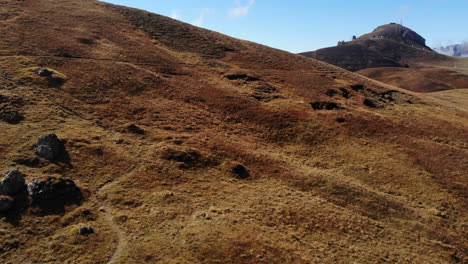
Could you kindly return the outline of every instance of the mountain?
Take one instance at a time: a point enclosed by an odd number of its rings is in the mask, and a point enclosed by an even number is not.
[[[230,37],[148,12],[90,0],[1,0],[0,18],[0,172],[7,173],[0,181],[0,263],[350,263],[462,263],[467,261],[467,170],[468,112],[462,99],[453,100],[445,95],[415,94],[313,59]]]
[[[451,46],[441,47],[435,48],[434,50],[439,53],[449,56],[462,57],[468,57],[468,43],[462,43],[464,44],[449,45]]]
[[[311,52],[302,53],[302,55],[327,62],[342,68],[352,71],[357,71],[369,68],[388,67],[414,67],[427,62],[436,62],[441,65],[450,65],[454,63],[450,58],[435,52],[425,44],[425,39],[414,31],[399,24],[393,23],[377,27],[373,32],[363,35],[348,42],[339,42],[338,46],[321,49]]]

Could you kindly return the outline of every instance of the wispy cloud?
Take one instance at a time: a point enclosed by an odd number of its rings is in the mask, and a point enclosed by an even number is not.
[[[203,26],[206,16],[210,14],[211,13],[211,9],[207,8],[203,8],[200,12],[198,18],[193,21],[192,24],[199,27]]]
[[[235,1],[236,7],[229,10],[229,17],[234,18],[244,17],[247,16],[251,8],[255,3],[255,0],[248,0],[247,4],[246,5],[242,5],[241,0],[237,0]]]
[[[172,10],[171,15],[170,17],[174,19],[180,20],[181,16],[181,15],[180,11],[176,10]]]

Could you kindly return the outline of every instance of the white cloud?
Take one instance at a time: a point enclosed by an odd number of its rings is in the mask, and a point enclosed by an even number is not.
[[[180,20],[181,16],[181,15],[180,11],[176,10],[172,10],[171,15],[170,17],[177,20]]]
[[[206,16],[210,14],[211,13],[211,9],[207,8],[203,8],[200,13],[200,14],[197,19],[196,19],[191,23],[194,25],[199,27],[203,26]]]
[[[241,0],[236,0],[236,7],[229,10],[229,17],[234,18],[244,17],[248,15],[249,12],[251,7],[255,4],[255,0],[248,0],[248,2],[247,4],[243,6],[241,3]]]

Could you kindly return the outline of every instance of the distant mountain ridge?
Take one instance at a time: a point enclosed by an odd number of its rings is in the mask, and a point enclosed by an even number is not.
[[[417,66],[419,62],[436,61],[443,63],[451,58],[435,52],[426,45],[426,40],[420,35],[411,29],[395,23],[391,23],[378,27],[370,33],[357,37],[354,36],[352,41],[347,42],[343,41],[339,42],[337,46],[321,49],[311,52],[300,53],[302,55],[327,62],[350,71],[357,71],[369,68],[388,67],[406,67]]]
[[[468,57],[468,42],[465,42],[465,43],[453,45],[446,46],[444,47],[440,47],[434,48],[435,51],[441,54],[457,57]]]

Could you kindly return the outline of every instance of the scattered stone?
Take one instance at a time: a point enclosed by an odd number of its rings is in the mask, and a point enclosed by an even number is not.
[[[337,103],[331,102],[325,102],[319,101],[317,102],[311,103],[312,108],[315,110],[324,110],[322,109],[329,110],[336,110],[341,109],[338,105]]]
[[[61,159],[63,159],[67,154],[63,141],[58,138],[55,134],[51,134],[49,135],[43,136],[39,137],[39,138],[36,145],[37,145],[36,152],[38,156],[47,159],[51,161],[55,161]]]
[[[12,197],[3,195],[0,195],[0,212],[3,212],[8,210],[13,206],[14,200]]]
[[[226,75],[225,77],[230,80],[244,80],[248,82],[259,81],[260,79],[256,77],[250,76],[246,74],[228,74],[230,75]]]
[[[126,127],[126,131],[131,133],[138,134],[142,135],[145,134],[145,131],[135,124],[132,124]]]
[[[366,98],[363,103],[365,103],[363,104],[371,108],[377,108],[377,104],[376,101],[372,100],[373,99]]]
[[[347,99],[350,98],[350,94],[349,90],[348,90],[344,88],[340,88],[341,93],[342,91],[342,96]]]
[[[79,234],[85,236],[87,236],[94,233],[94,229],[90,226],[83,226],[79,228]]]
[[[17,124],[23,120],[24,120],[24,118],[22,114],[17,111],[12,111],[6,110],[0,112],[0,119],[10,124]]]
[[[327,96],[331,97],[337,94],[338,92],[336,90],[332,89],[328,89],[325,93]]]
[[[249,170],[243,165],[241,164],[237,164],[232,167],[231,172],[236,175],[236,177],[240,178],[241,179],[245,179],[250,177],[250,173]]]
[[[24,188],[25,184],[25,175],[20,172],[19,169],[15,169],[11,171],[10,171],[5,174],[3,179],[0,182],[0,195],[11,195],[16,193],[20,191]]]
[[[335,120],[339,123],[344,123],[346,121],[345,118],[338,118]]]
[[[32,71],[34,72],[38,75],[42,77],[48,77],[52,75],[53,73],[53,72],[45,68],[38,68]]]
[[[79,204],[83,198],[81,191],[72,180],[63,178],[49,177],[45,180],[35,179],[27,185],[28,192],[32,199],[34,203],[42,203],[54,200],[60,202],[64,204]]]
[[[364,89],[364,85],[360,84],[357,84],[349,86],[352,88],[350,89],[353,89],[355,91],[359,91]]]

